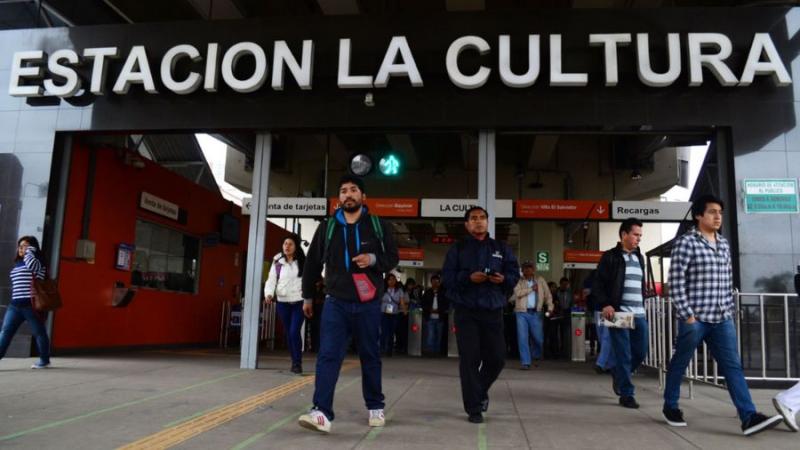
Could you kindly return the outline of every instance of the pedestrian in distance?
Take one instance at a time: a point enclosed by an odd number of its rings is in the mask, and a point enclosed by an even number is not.
[[[527,261],[522,263],[523,276],[519,280],[509,301],[514,304],[517,332],[517,338],[520,357],[520,369],[529,370],[532,364],[537,364],[543,357],[544,334],[543,327],[544,314],[553,312],[554,306],[551,293],[544,278],[536,274],[533,262]],[[531,351],[530,342],[533,341],[533,350]]]
[[[291,373],[302,374],[302,344],[301,329],[304,322],[302,288],[302,273],[304,268],[305,256],[299,236],[292,234],[284,239],[282,245],[282,251],[275,256],[264,288],[265,296],[265,303],[270,304],[277,301],[276,311],[285,331],[286,340],[291,356]]]

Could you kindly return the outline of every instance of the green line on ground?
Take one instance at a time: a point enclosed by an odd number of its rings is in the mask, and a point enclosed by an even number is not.
[[[486,427],[486,423],[481,423],[478,428],[478,450],[487,450],[488,446],[487,444]]]
[[[212,407],[196,413],[191,415],[187,417],[180,418],[174,421],[168,423],[163,426],[163,428],[168,428],[188,421],[215,409],[221,405],[217,405]]]
[[[81,420],[109,412],[114,411],[164,397],[222,381],[228,379],[241,376],[250,373],[250,371],[239,371],[239,372],[199,383],[159,394],[128,402],[118,405],[101,409],[77,416],[49,423],[8,435],[0,436],[0,441],[4,441],[14,439],[29,434],[54,428]]]
[[[284,417],[280,420],[272,424],[263,431],[255,434],[249,438],[232,447],[231,450],[242,450],[248,447],[260,439],[282,427],[291,420],[295,420],[299,415],[309,410],[314,405],[308,404],[302,408]],[[360,379],[360,377],[356,377],[345,384],[337,388],[335,392],[338,393],[346,389]]]
[[[368,433],[364,440],[370,442],[377,438],[379,434],[383,431],[385,427],[375,427]],[[394,407],[400,399],[399,397],[392,406],[392,408],[387,410],[385,418],[388,423],[394,414]],[[408,390],[412,389],[421,383],[422,378],[418,378],[411,386]]]

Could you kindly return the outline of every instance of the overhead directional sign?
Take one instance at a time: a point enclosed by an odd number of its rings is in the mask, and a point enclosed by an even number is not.
[[[478,200],[474,199],[422,199],[421,204],[421,217],[462,218],[467,210],[474,206],[478,206]],[[508,200],[498,199],[495,203],[495,218],[511,218],[513,214],[513,200]]]
[[[745,207],[745,213],[776,214],[790,214],[800,212],[800,208],[798,204],[798,184],[797,179],[744,179],[743,184]]]
[[[635,218],[647,221],[660,221],[664,222],[688,220],[691,215],[690,210],[691,206],[691,202],[670,202],[648,201],[614,201],[611,208],[612,218],[616,220],[622,220],[630,218]]]
[[[549,200],[532,199],[528,200],[518,200],[516,203],[516,218],[541,219],[564,219],[587,220],[604,220],[609,219],[609,202],[601,200]]]
[[[269,197],[268,202],[268,216],[287,217],[324,217],[326,214],[326,198],[314,198],[300,197],[296,198],[290,197]],[[242,199],[242,215],[250,215],[250,208],[252,201],[252,196],[247,196]]]

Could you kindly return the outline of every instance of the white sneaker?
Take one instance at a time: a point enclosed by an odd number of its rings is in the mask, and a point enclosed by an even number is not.
[[[377,409],[373,410],[369,410],[369,426],[374,427],[383,427],[385,424],[385,417],[383,409]]]
[[[776,409],[781,415],[785,423],[792,431],[796,432],[800,431],[796,419],[796,411],[794,411],[780,401],[777,396],[773,398],[773,403]]]
[[[31,367],[31,369],[45,369],[49,367],[50,365],[49,361],[48,363],[36,362]]]
[[[325,415],[325,414],[318,410],[312,410],[307,414],[301,415],[298,420],[299,426],[324,433],[329,433],[331,429],[331,423]]]

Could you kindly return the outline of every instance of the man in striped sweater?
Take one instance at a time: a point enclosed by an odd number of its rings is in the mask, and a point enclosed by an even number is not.
[[[648,325],[645,317],[644,302],[645,287],[644,280],[644,261],[638,247],[642,237],[642,222],[634,217],[622,222],[619,231],[620,241],[615,248],[609,250],[604,253],[599,264],[593,292],[604,318],[612,320],[616,311],[634,313],[634,329],[609,328],[612,351],[616,359],[616,364],[612,371],[614,392],[619,396],[619,405],[628,408],[639,408],[634,396],[634,387],[631,381],[631,373],[636,370],[646,357],[648,350]]]

